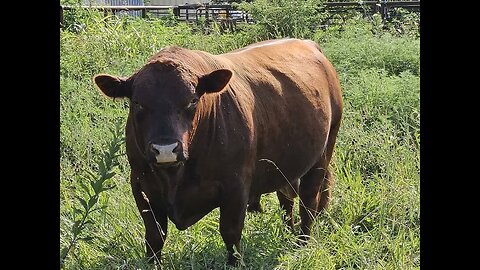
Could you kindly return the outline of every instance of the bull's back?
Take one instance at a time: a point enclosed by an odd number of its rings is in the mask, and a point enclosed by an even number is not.
[[[240,80],[253,101],[245,106],[251,106],[252,118],[254,125],[254,133],[255,171],[252,192],[260,194],[273,191],[287,184],[285,177],[289,180],[293,181],[304,175],[322,156],[326,148],[331,126],[340,119],[341,97],[340,87],[333,67],[314,42],[291,39],[287,39],[253,45],[224,56],[237,64],[234,68]]]

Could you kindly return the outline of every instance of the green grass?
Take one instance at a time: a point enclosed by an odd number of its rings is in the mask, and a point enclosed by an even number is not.
[[[373,34],[370,30],[351,24],[339,33],[315,33],[314,38],[319,43],[338,71],[344,94],[344,117],[338,138],[332,166],[336,179],[331,206],[326,213],[316,220],[311,240],[306,247],[297,247],[294,237],[281,222],[281,214],[275,194],[269,194],[262,197],[265,212],[261,214],[247,214],[242,240],[243,269],[418,269],[420,265],[420,218],[419,91],[419,39],[408,36],[395,36],[388,33]],[[79,205],[75,195],[85,195],[79,183],[87,170],[98,171],[97,161],[107,147],[111,138],[109,129],[118,121],[125,122],[128,111],[126,101],[106,99],[93,85],[92,76],[100,72],[127,76],[143,65],[149,56],[164,46],[174,45],[220,53],[244,46],[254,41],[253,34],[247,30],[239,33],[202,35],[192,32],[192,28],[181,24],[169,27],[158,21],[114,20],[104,23],[99,17],[90,16],[79,33],[61,30],[60,87],[61,132],[60,217],[60,249],[68,243],[73,222],[73,209]],[[65,261],[65,269],[154,269],[144,261],[143,226],[129,186],[129,169],[123,145],[115,175],[111,181],[116,187],[103,193],[98,200],[101,205],[108,205],[106,209],[93,213],[91,217],[94,223],[85,233],[92,238],[75,246]],[[218,228],[219,212],[217,208],[196,224],[185,231],[179,232],[169,221],[169,233],[163,252],[163,269],[231,269],[225,265],[226,253]],[[298,200],[295,214],[298,221]]]

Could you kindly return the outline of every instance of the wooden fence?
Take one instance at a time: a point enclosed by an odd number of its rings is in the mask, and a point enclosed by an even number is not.
[[[191,5],[169,6],[80,6],[80,8],[103,11],[104,15],[112,14],[114,15],[127,13],[133,11],[141,11],[141,17],[146,19],[147,15],[159,17],[168,15],[172,11],[174,16],[181,21],[194,22],[199,21],[201,17],[207,23],[212,21],[216,21],[228,24],[235,24],[238,22],[253,22],[253,20],[246,12],[242,11],[234,10],[232,6],[228,4],[193,4]],[[367,14],[379,13],[384,20],[388,20],[395,9],[402,8],[411,11],[420,12],[420,1],[392,1],[381,0],[377,1],[349,2],[325,2],[323,9],[333,14],[343,13],[350,11],[358,11]],[[73,10],[79,7],[65,6],[60,6],[60,27],[63,27],[63,18],[64,11]]]
[[[402,8],[407,10],[416,12],[420,12],[420,1],[392,1],[380,0],[378,1],[372,1],[350,2],[326,2],[324,9],[333,13],[340,13],[349,11],[354,10],[360,12],[366,13],[370,15],[375,13],[379,13],[382,17],[382,19],[386,20],[390,19],[392,12],[393,11],[398,8]]]

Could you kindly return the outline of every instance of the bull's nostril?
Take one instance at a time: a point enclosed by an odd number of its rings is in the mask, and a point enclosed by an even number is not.
[[[150,146],[150,150],[156,155],[160,154],[159,153],[159,150],[155,148],[155,147],[152,143]]]
[[[181,144],[178,142],[177,141],[176,146],[172,151],[173,153],[177,153],[181,151],[181,146],[180,148]]]

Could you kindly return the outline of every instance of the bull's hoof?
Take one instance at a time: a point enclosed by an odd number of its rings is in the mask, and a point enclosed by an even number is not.
[[[240,265],[240,260],[234,257],[230,258],[228,258],[227,263],[227,264],[231,266],[235,266],[235,267]]]
[[[228,256],[227,265],[236,267],[240,266],[240,260],[236,257],[232,255],[230,255]]]
[[[147,254],[146,258],[147,262],[148,263],[154,265],[160,265],[160,259],[161,261],[160,255],[157,255]]]
[[[299,235],[297,239],[297,245],[301,247],[305,246],[307,245],[310,238],[310,236],[306,235]]]

